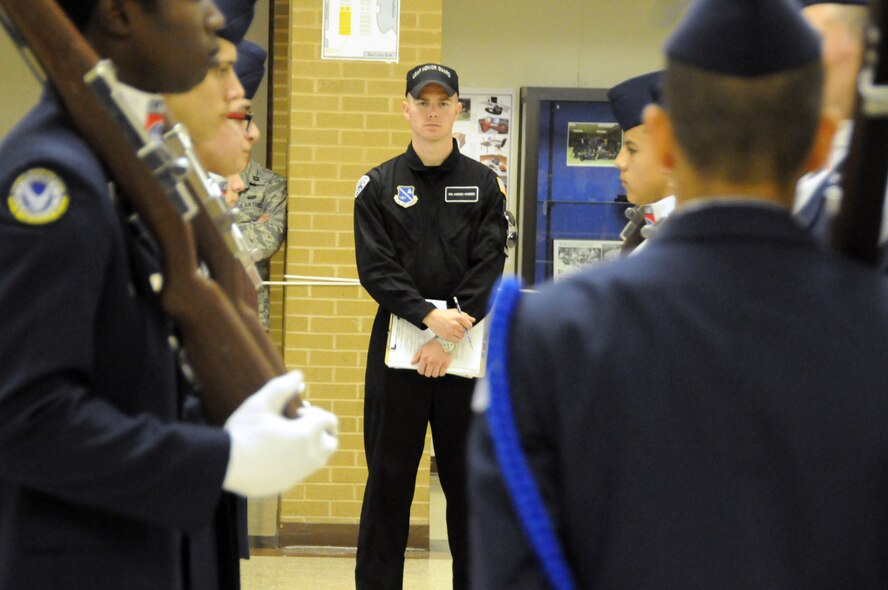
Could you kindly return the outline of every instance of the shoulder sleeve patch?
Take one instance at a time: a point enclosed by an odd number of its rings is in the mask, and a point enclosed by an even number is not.
[[[57,174],[50,170],[43,168],[32,168],[19,175],[13,183],[7,201],[10,212],[20,222],[31,225],[43,225],[56,221],[64,215],[68,208],[70,200],[65,183]]]
[[[498,175],[497,177],[497,181],[499,188],[503,195],[503,196],[507,198],[507,192],[505,184],[503,180]]]
[[[365,175],[358,180],[355,191],[355,197],[356,199],[370,181],[369,176]]]

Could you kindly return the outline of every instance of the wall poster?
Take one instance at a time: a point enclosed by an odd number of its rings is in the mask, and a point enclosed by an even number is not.
[[[398,63],[399,51],[400,0],[324,0],[323,5],[322,48],[322,59],[378,61],[393,63]]]
[[[483,164],[492,170],[506,187],[507,199],[507,209],[515,215],[518,210],[518,173],[517,166],[518,148],[517,144],[519,115],[515,100],[516,94],[513,89],[469,88],[461,88],[459,99],[463,109],[453,125],[453,135],[457,142],[461,153]],[[506,273],[516,272],[517,248],[512,248],[506,263]]]
[[[484,164],[496,173],[503,181],[511,198],[511,180],[514,176],[515,145],[517,118],[514,105],[514,94],[511,90],[495,89],[475,89],[465,88],[460,93],[459,99],[462,106],[462,111],[453,126],[453,134],[457,142],[461,153]]]

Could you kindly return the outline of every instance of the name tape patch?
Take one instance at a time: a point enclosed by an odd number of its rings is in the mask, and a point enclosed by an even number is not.
[[[479,198],[479,188],[476,186],[467,186],[463,187],[445,187],[445,202],[450,203],[463,203],[478,202]]]

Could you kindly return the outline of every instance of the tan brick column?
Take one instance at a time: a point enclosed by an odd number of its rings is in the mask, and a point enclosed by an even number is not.
[[[285,274],[345,278],[356,278],[352,213],[356,181],[370,168],[404,150],[410,140],[409,128],[401,113],[406,71],[415,64],[440,60],[442,0],[403,0],[401,4],[400,64],[321,60],[322,1],[314,0],[275,1],[276,11],[289,4],[289,22],[275,34],[274,51],[279,66],[289,54],[289,77],[277,76],[274,89],[275,167],[284,153],[290,192]],[[334,411],[340,417],[340,447],[330,465],[283,496],[281,544],[354,545],[366,473],[363,449],[363,384],[367,344],[376,305],[361,287],[353,286],[293,286],[285,288],[282,343],[287,366],[304,370],[308,381],[307,400]],[[420,468],[411,520],[411,546],[428,547],[429,458],[426,452]],[[287,131],[277,124],[286,120]],[[287,138],[284,145],[276,139]]]

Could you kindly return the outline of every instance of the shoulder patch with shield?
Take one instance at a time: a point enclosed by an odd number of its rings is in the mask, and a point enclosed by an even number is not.
[[[394,196],[395,201],[400,207],[407,208],[413,206],[418,202],[418,198],[415,192],[415,187],[411,186],[397,185],[397,192]]]
[[[359,179],[356,185],[355,192],[355,198],[357,198],[369,182],[370,180],[369,176],[365,175]]]
[[[70,201],[64,181],[53,171],[43,168],[32,168],[19,175],[13,183],[7,199],[7,203],[10,211],[17,221],[30,225],[44,225],[55,221],[62,217],[67,210]]]

